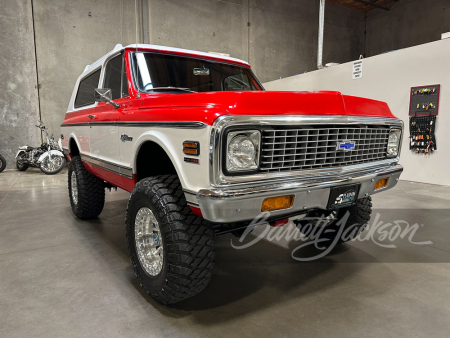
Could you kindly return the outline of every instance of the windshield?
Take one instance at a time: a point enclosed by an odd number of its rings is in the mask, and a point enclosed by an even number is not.
[[[177,88],[185,91],[178,90],[180,93],[192,91],[199,92],[222,91],[250,91],[263,90],[261,86],[249,68],[239,66],[199,59],[174,55],[168,55],[145,52],[132,53],[133,67],[133,72],[137,73],[135,81],[137,77],[137,85],[140,91],[151,91],[159,89],[169,90]]]

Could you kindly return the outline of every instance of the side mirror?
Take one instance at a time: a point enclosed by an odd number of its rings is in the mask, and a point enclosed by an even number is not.
[[[95,102],[106,102],[111,104],[115,107],[118,108],[119,106],[120,105],[112,101],[112,93],[111,89],[107,88],[98,88],[94,90],[95,100]]]

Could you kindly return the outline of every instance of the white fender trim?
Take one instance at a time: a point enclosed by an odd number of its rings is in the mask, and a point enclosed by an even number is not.
[[[52,155],[64,157],[64,155],[61,151],[57,150],[52,150],[50,151],[51,155]],[[39,163],[45,159],[49,154],[48,150],[47,152],[46,152],[40,156],[39,161],[38,159],[38,163]]]

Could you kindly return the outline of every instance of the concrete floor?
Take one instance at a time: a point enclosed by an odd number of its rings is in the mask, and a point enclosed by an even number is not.
[[[0,174],[0,337],[69,337],[92,336],[99,337],[134,336],[158,337],[191,336],[221,337],[228,336],[400,337],[448,337],[450,330],[450,187],[435,186],[401,181],[394,190],[374,196],[374,209],[385,223],[397,220],[423,224],[412,239],[416,242],[431,241],[429,245],[412,245],[407,238],[394,240],[395,248],[383,248],[371,241],[355,241],[341,246],[322,259],[310,262],[300,262],[291,258],[291,251],[300,243],[284,241],[275,243],[263,240],[248,249],[236,250],[229,245],[239,243],[235,237],[227,235],[218,238],[215,270],[211,283],[203,293],[191,299],[170,307],[160,306],[140,290],[130,264],[125,241],[124,220],[128,194],[123,191],[108,193],[105,209],[97,221],[80,221],[72,215],[68,201],[66,171],[54,176],[46,176],[34,168],[24,173],[8,170]],[[296,251],[296,256],[312,255],[315,251],[309,247]]]

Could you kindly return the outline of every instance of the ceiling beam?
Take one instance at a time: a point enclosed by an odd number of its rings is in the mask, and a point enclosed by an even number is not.
[[[388,11],[390,10],[389,8],[385,7],[384,7],[373,2],[373,1],[371,2],[363,0],[354,0],[354,1],[367,5],[365,6],[370,6],[381,9]]]

